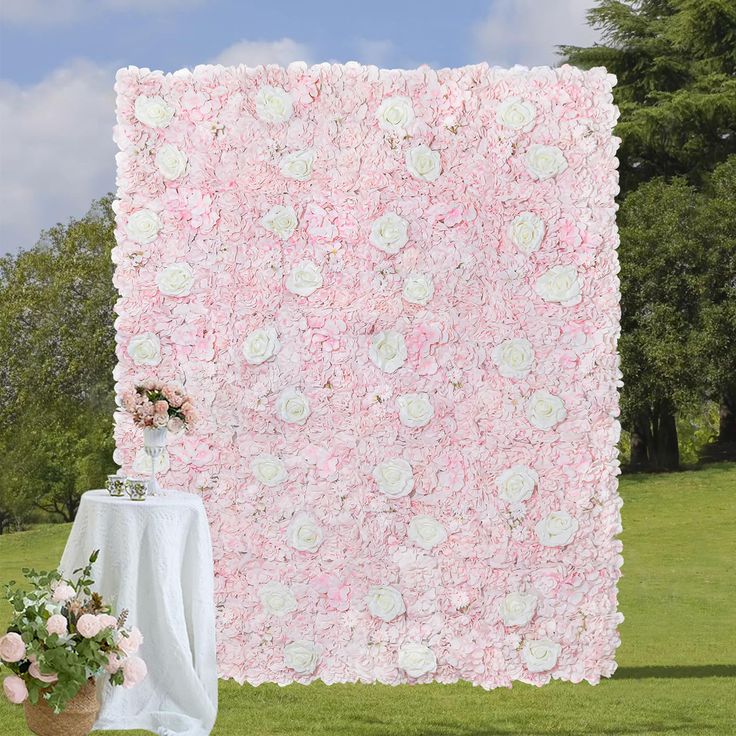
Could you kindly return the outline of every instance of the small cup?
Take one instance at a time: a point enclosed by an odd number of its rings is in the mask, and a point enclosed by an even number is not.
[[[138,478],[127,478],[125,482],[125,490],[132,501],[145,501],[147,492],[148,478],[136,477]]]
[[[121,497],[125,495],[125,486],[126,476],[122,474],[107,475],[106,489],[111,496],[117,497]]]

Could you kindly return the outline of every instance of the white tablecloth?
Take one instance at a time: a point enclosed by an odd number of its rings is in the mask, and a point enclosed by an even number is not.
[[[140,502],[110,497],[106,491],[91,491],[84,494],[61,561],[61,569],[66,577],[84,565],[93,549],[101,550],[93,571],[96,589],[119,611],[129,608],[128,624],[138,626],[145,638],[140,654],[147,664],[148,676],[140,685],[128,690],[107,685],[102,693],[102,707],[95,729],[146,729],[165,736],[207,736],[213,727],[217,711],[217,672],[216,668],[212,552],[208,525],[202,501],[195,495],[173,492]]]

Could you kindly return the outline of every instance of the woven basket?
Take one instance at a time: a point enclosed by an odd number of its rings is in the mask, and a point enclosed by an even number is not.
[[[90,733],[98,715],[99,707],[96,690],[96,682],[91,678],[67,705],[64,711],[56,715],[44,699],[40,697],[36,706],[27,701],[24,705],[26,721],[30,730],[39,736],[86,736]]]

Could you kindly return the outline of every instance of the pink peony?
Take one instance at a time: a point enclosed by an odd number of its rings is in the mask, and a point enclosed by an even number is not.
[[[35,659],[31,663],[28,672],[30,676],[39,681],[48,684],[58,681],[58,676],[55,674],[43,674],[40,669]]]
[[[147,671],[147,667],[145,663],[140,657],[133,656],[126,659],[122,666],[124,677],[123,687],[127,689],[131,688],[137,685],[146,677]]]
[[[5,678],[3,682],[3,688],[5,695],[10,702],[14,704],[21,704],[28,698],[28,691],[25,682],[18,676],[12,675]]]
[[[76,625],[77,630],[80,635],[85,638],[94,638],[101,630],[102,626],[98,616],[86,613],[79,618]]]
[[[118,644],[119,648],[127,655],[131,655],[135,654],[143,643],[143,637],[140,631],[137,627],[134,627],[129,631],[127,636],[122,636]]]
[[[68,630],[67,619],[61,614],[54,614],[47,620],[46,627],[49,634],[56,634],[60,636],[66,634]]]
[[[115,616],[108,614],[98,614],[98,619],[100,623],[100,629],[101,631],[105,629],[114,628],[117,626],[117,619]]]
[[[108,656],[108,661],[105,667],[105,671],[110,674],[115,674],[123,665],[125,661],[125,658],[111,652]]]
[[[72,586],[65,582],[61,581],[53,588],[52,601],[63,603],[76,596],[76,592]]]
[[[26,647],[20,635],[14,632],[9,632],[0,639],[0,659],[6,662],[11,663],[17,662],[23,659],[26,654]]]

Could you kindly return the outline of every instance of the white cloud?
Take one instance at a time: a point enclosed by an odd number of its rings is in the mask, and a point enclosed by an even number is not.
[[[556,45],[589,45],[599,39],[599,33],[586,25],[586,12],[593,4],[592,0],[494,0],[487,17],[473,29],[477,57],[493,64],[508,66],[519,64],[527,66],[558,64],[561,58],[556,54]]]
[[[374,65],[379,67],[383,67],[387,66],[395,55],[395,47],[393,42],[389,40],[371,40],[362,38],[357,40],[356,45],[356,56],[355,60],[367,65]]]
[[[46,25],[68,22],[107,10],[118,11],[154,12],[178,10],[200,4],[204,0],[3,0],[0,4],[0,19],[9,23],[22,24],[41,24]]]
[[[311,53],[309,47],[290,38],[285,37],[279,40],[270,42],[264,41],[254,41],[242,40],[226,48],[213,59],[212,63],[226,65],[235,65],[244,64],[252,67],[264,64],[279,64],[285,66],[294,61],[304,61],[311,64]]]

